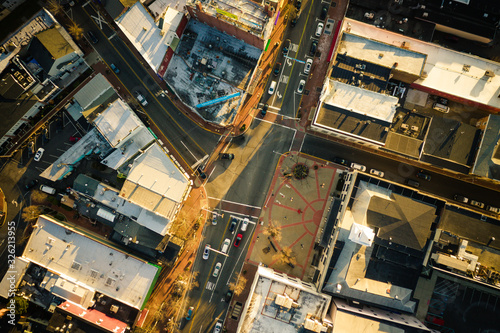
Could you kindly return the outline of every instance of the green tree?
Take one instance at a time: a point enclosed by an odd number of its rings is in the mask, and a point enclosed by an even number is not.
[[[21,315],[26,314],[29,306],[29,301],[22,297],[17,296],[13,299],[15,299],[15,311],[16,315]]]

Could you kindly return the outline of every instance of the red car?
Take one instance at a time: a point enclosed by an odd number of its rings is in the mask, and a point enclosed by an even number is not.
[[[81,138],[81,137],[70,136],[69,141],[75,143],[73,142],[78,142]]]
[[[241,241],[243,236],[241,235],[243,234],[237,234],[237,236],[235,240],[234,245],[235,247],[239,247]]]

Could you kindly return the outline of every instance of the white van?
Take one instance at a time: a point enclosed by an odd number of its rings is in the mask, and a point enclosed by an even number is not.
[[[362,165],[355,163],[351,163],[351,168],[357,170],[362,171],[362,172],[366,171],[366,167],[363,165]]]
[[[277,83],[276,81],[272,81],[270,87],[269,85],[268,93],[269,95],[273,95],[276,87]]]
[[[52,195],[56,193],[56,190],[53,188],[45,185],[41,185],[39,189],[41,190],[39,191],[46,192],[44,193],[50,194]]]
[[[448,106],[438,103],[434,103],[433,105],[433,109],[440,112],[447,113],[451,110],[450,109]]]
[[[222,253],[227,254],[228,248],[229,250],[230,242],[231,242],[229,238],[226,238],[223,243],[221,248],[221,252],[224,252]]]

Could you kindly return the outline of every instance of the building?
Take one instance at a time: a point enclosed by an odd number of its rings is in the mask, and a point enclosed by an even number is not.
[[[479,127],[482,131],[482,136],[474,163],[471,173],[475,174],[479,176],[493,179],[500,180],[500,129],[500,115],[491,115],[486,118],[479,120]]]
[[[50,312],[61,312],[79,319],[87,325],[96,326],[107,332],[125,332],[127,328],[132,327],[139,314],[144,307],[152,291],[161,269],[157,266],[123,251],[104,239],[99,238],[84,230],[65,224],[42,214],[38,219],[24,251],[19,260],[28,264],[28,268],[18,269],[26,272],[17,282],[22,281],[18,291],[21,295]],[[57,327],[58,322],[52,326]]]

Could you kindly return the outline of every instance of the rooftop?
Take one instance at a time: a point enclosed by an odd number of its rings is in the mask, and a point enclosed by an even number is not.
[[[495,108],[500,110],[500,101],[498,97],[498,86],[500,86],[500,63],[480,58],[476,56],[447,49],[434,44],[414,39],[357,21],[349,19],[344,19],[344,30],[349,26],[350,34],[363,37],[365,41],[375,40],[383,44],[368,44],[373,46],[388,45],[399,48],[404,44],[407,49],[427,56],[422,77],[413,83],[428,89],[432,89],[453,96]],[[369,53],[375,58],[379,50],[375,49]],[[353,50],[363,53],[361,48],[363,43]],[[398,68],[403,64],[399,61]]]
[[[362,181],[360,181],[354,194],[355,199],[351,209],[347,211],[341,223],[337,242],[345,244],[336,251],[341,251],[336,262],[330,264],[333,268],[325,286],[324,290],[332,294],[406,312],[414,312],[416,304],[411,298],[417,280],[411,275],[418,275],[418,270],[422,261],[422,255],[427,238],[430,234],[430,228],[435,219],[435,207],[392,192],[392,190]],[[354,224],[371,227],[376,233],[373,246],[365,246],[350,240],[349,236],[351,229]]]
[[[146,150],[145,152],[135,159],[129,172],[126,180],[119,195],[129,201],[134,203],[170,220],[175,216],[185,196],[188,192],[190,188],[190,182],[187,176],[181,172],[167,154],[155,143]]]
[[[238,332],[245,333],[255,332],[262,333],[272,332],[291,333],[297,332],[297,327],[303,325],[316,332],[323,327],[323,322],[330,306],[331,296],[317,293],[312,286],[305,285],[299,280],[265,267],[259,266],[256,274],[238,326]]]
[[[425,54],[401,47],[402,44],[396,45],[377,40],[370,36],[368,38],[347,32],[344,29],[338,51],[339,54],[345,54],[350,57],[388,68],[393,68],[403,72],[417,76],[421,75],[425,65],[427,56]],[[343,28],[348,30],[352,20],[348,20],[348,22]],[[353,29],[352,31],[357,31]]]
[[[81,109],[86,110],[90,107],[95,106],[94,101],[98,99],[102,95],[106,95],[110,93],[114,93],[113,87],[101,73],[98,73],[73,96],[74,100],[80,105]]]
[[[57,221],[42,215],[38,219],[34,230],[27,244],[22,257],[36,264],[46,268],[51,272],[64,277],[69,281],[76,281],[81,286],[107,295],[137,309],[141,309],[145,303],[160,271],[157,267],[121,251],[105,243],[79,231],[72,227],[66,226]]]
[[[127,140],[136,134],[134,133],[145,127],[141,120],[134,114],[128,105],[120,99],[117,99],[116,101],[109,105],[107,109],[99,115],[96,118],[93,122],[95,127],[109,143],[113,148],[121,146],[120,143]],[[151,136],[151,142],[154,137]]]
[[[481,140],[473,168],[472,173],[480,176],[500,180],[500,115],[489,115],[485,126],[484,126]]]
[[[75,51],[69,43],[61,34],[55,27],[53,27],[37,34],[36,37],[47,50],[54,59],[58,59],[62,57]]]
[[[168,47],[176,37],[174,33],[162,33],[162,31],[156,24],[153,18],[144,7],[139,0],[129,7],[127,11],[117,18],[115,21],[119,27],[151,67],[156,71],[159,69],[166,54]]]

